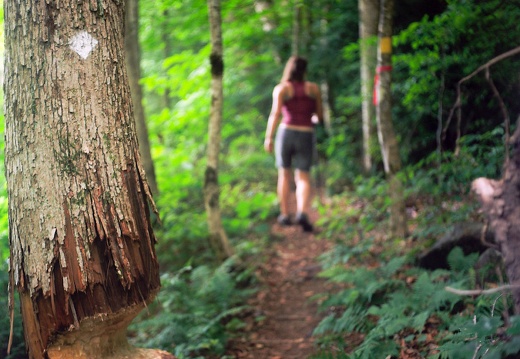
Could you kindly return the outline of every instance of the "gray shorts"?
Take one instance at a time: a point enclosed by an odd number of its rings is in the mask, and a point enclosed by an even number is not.
[[[300,131],[279,127],[277,132],[275,144],[275,150],[276,164],[278,168],[290,169],[293,165],[296,169],[309,172],[313,163],[313,157],[315,144],[313,132]]]

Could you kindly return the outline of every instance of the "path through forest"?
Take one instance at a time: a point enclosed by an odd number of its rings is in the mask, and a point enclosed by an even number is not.
[[[312,336],[312,331],[319,322],[321,318],[318,312],[317,303],[310,298],[327,290],[325,281],[317,276],[321,268],[318,262],[317,257],[328,249],[330,245],[327,241],[320,239],[313,233],[304,233],[300,226],[283,227],[273,221],[270,234],[271,242],[267,250],[265,264],[258,270],[258,277],[261,282],[261,289],[251,300],[249,304],[256,310],[249,320],[249,324],[242,338],[234,340],[230,345],[229,355],[236,358],[253,359],[305,359],[315,352],[315,348]],[[315,223],[318,214],[313,210],[310,214],[311,221]],[[320,230],[316,227],[315,232]]]

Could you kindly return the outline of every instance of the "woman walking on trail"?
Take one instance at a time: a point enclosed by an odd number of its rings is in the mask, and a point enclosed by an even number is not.
[[[310,171],[312,164],[315,143],[314,138],[314,126],[323,121],[323,114],[321,96],[319,88],[315,83],[306,81],[307,62],[304,58],[293,56],[287,61],[280,83],[273,89],[273,103],[266,130],[264,145],[265,150],[270,153],[275,149],[276,164],[278,168],[278,176],[277,191],[280,208],[280,214],[277,221],[282,225],[288,225],[292,223],[288,208],[288,199],[290,192],[291,170],[294,165],[295,173],[297,212],[295,218],[297,223],[307,232],[313,232],[313,227],[309,220],[308,215],[311,203],[311,188]],[[273,147],[273,138],[276,131],[276,139]]]

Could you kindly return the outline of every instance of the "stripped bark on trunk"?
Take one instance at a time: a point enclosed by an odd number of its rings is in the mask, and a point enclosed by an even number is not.
[[[131,99],[124,62],[124,10],[122,1],[77,2],[72,0],[50,1],[20,1],[6,0],[4,4],[5,14],[5,102],[6,136],[5,155],[9,202],[11,299],[15,288],[20,294],[25,336],[30,358],[59,357],[92,358],[102,356],[125,344],[124,333],[128,324],[144,305],[153,299],[160,286],[158,264],[154,248],[155,238],[149,219],[149,206],[153,201],[140,164]]]

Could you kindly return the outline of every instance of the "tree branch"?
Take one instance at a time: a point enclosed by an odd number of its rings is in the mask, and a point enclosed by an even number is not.
[[[447,120],[443,131],[444,137],[449,126],[451,122],[455,110],[458,110],[458,115],[460,116],[460,108],[462,103],[461,98],[461,85],[482,71],[499,62],[507,58],[515,55],[520,53],[520,46],[499,55],[492,59],[478,68],[470,74],[459,81],[457,85],[457,98],[455,103],[451,110]],[[457,137],[457,142],[460,135],[458,132]],[[458,121],[461,121],[459,116]]]
[[[491,78],[489,66],[486,70],[486,78],[498,102],[504,119],[505,137],[505,165],[507,165],[509,158],[509,150],[510,128],[510,118],[505,104],[499,92],[494,83],[493,79]]]
[[[499,292],[514,289],[520,289],[520,285],[505,285],[500,287],[484,290],[463,290],[457,289],[450,287],[445,287],[445,290],[452,293],[459,295],[469,296],[480,295],[484,294],[485,295],[493,294]]]

